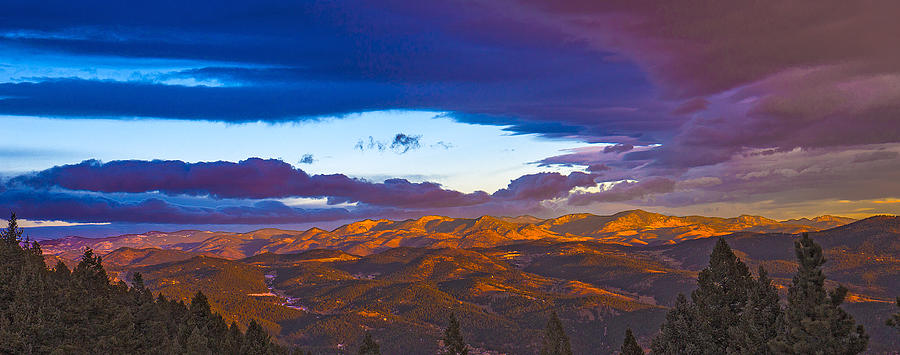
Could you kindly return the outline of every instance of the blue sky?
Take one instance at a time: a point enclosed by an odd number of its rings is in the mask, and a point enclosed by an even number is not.
[[[136,159],[142,160],[237,161],[252,157],[280,159],[313,174],[343,173],[372,180],[402,177],[414,181],[439,181],[449,188],[469,192],[477,190],[494,191],[507,185],[509,181],[522,175],[544,171],[568,172],[574,168],[558,167],[539,167],[536,162],[555,152],[578,147],[593,146],[578,141],[542,138],[533,134],[512,134],[499,126],[477,125],[456,122],[442,113],[410,111],[387,111],[354,114],[339,118],[329,117],[302,122],[268,123],[259,122],[238,124],[217,122],[177,120],[61,119],[9,116],[1,118],[8,123],[8,140],[0,144],[0,154],[4,155],[0,169],[9,176],[90,159],[106,161]],[[403,153],[395,149],[368,149],[369,138],[388,144],[398,132],[420,137],[420,147]],[[312,155],[313,163],[307,164],[299,162],[306,153]],[[365,142],[364,149],[355,148],[361,139]]]
[[[818,4],[702,6],[698,4],[516,0],[425,3],[403,2],[155,2],[142,4],[95,1],[0,2],[0,120],[4,128],[0,148],[0,210],[18,211],[25,219],[107,224],[119,232],[156,226],[242,229],[263,225],[333,224],[356,218],[408,218],[429,214],[460,216],[532,214],[547,217],[574,212],[612,213],[622,209],[641,208],[665,213],[731,216],[744,213],[789,218],[829,213],[858,217],[900,211],[900,125],[895,117],[900,113],[900,53],[890,35],[898,25],[881,14],[893,13],[887,4]]]

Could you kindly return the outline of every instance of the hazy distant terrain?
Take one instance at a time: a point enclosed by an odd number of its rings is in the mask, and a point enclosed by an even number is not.
[[[840,283],[851,289],[850,303],[844,305],[871,334],[870,351],[877,353],[900,347],[895,334],[883,324],[900,289],[900,217],[874,217],[858,221],[837,217],[782,221],[753,216],[726,218],[665,216],[637,210],[606,216],[579,214],[544,220],[531,217],[459,219],[435,216],[403,221],[367,220],[348,224],[330,231],[313,228],[305,231],[266,229],[245,233],[186,231],[170,233],[154,232],[97,239],[70,237],[41,243],[47,259],[75,260],[87,246],[104,256],[104,263],[114,277],[127,281],[133,272],[140,271],[151,289],[175,297],[187,297],[198,289],[209,295],[212,306],[228,318],[244,322],[257,318],[282,341],[307,346],[324,353],[338,353],[343,349],[355,349],[355,341],[368,329],[381,339],[386,353],[434,352],[449,309],[457,313],[467,340],[479,349],[510,353],[534,353],[549,310],[556,310],[565,323],[576,353],[607,353],[620,346],[626,326],[633,328],[640,342],[646,346],[678,293],[688,293],[695,287],[697,272],[705,266],[716,236],[723,236],[752,270],[763,264],[783,292],[796,269],[792,244],[798,232],[808,232],[825,250],[829,260],[825,269],[831,288]]]

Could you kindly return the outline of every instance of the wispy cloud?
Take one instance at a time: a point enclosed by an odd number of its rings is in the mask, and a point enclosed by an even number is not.
[[[366,139],[359,139],[355,145],[354,148],[361,151],[372,150],[384,152],[388,149],[398,154],[404,154],[412,150],[416,150],[421,148],[420,140],[422,135],[410,135],[402,133],[397,133],[390,142],[377,140],[370,136]]]

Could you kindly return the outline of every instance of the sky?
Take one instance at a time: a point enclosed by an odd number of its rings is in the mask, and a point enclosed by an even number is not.
[[[579,212],[606,214],[637,208],[666,214],[724,216],[751,214],[783,219],[832,214],[859,218],[900,212],[900,47],[896,46],[899,4],[891,1],[741,2],[470,0],[438,2],[380,1],[248,2],[244,3],[156,1],[138,4],[95,1],[0,2],[0,213],[16,212],[28,226],[52,236],[192,228],[241,231],[264,226],[329,226],[365,218],[412,218],[432,214],[465,217],[491,215],[552,217]]]

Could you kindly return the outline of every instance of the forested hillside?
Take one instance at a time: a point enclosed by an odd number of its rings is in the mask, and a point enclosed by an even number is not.
[[[170,299],[161,294],[156,297],[144,284],[140,273],[133,274],[131,287],[122,282],[111,283],[101,259],[89,249],[84,252],[81,259],[72,270],[60,261],[51,269],[46,268],[39,244],[23,238],[14,214],[7,229],[0,234],[0,349],[0,353],[11,354],[279,354],[288,352],[271,341],[269,335],[253,320],[245,328],[233,322],[229,325],[218,313],[212,313],[205,294],[195,291],[187,304],[182,298]]]

